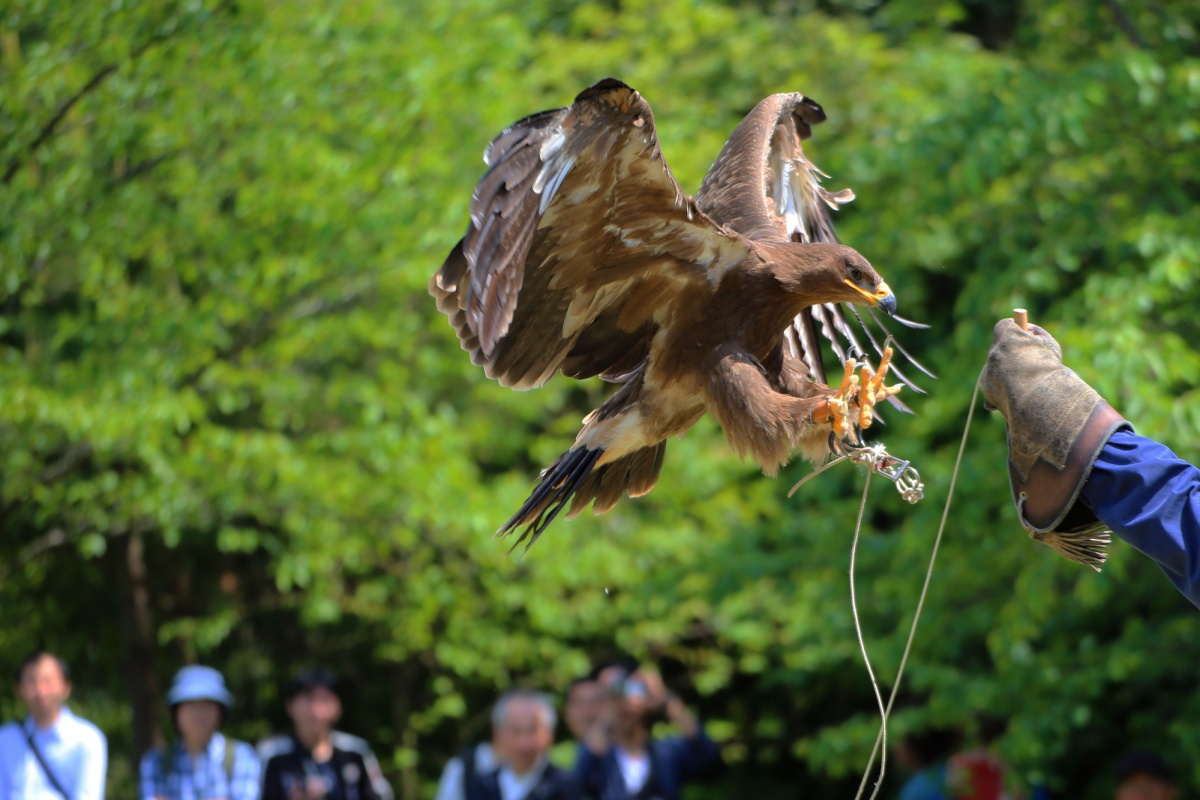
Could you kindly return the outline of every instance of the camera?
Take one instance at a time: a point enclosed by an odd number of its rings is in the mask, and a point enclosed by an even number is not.
[[[646,699],[649,695],[648,687],[644,682],[625,670],[621,670],[618,674],[612,677],[608,684],[609,690],[612,695],[617,697]]]
[[[630,698],[639,698],[643,699],[647,698],[649,694],[648,689],[644,682],[632,677],[626,677],[621,680],[618,685],[618,691],[623,697]]]

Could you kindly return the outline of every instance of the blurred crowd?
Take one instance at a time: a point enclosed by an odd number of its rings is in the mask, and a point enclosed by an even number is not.
[[[694,713],[665,687],[659,674],[630,663],[611,664],[572,684],[566,698],[564,720],[575,742],[566,758],[550,759],[558,720],[555,701],[547,694],[523,688],[502,694],[493,705],[491,740],[470,745],[446,764],[436,793],[439,800],[678,800],[683,785],[705,779],[720,766],[720,753]],[[393,793],[366,741],[336,729],[342,714],[341,696],[333,674],[319,670],[301,672],[286,685],[283,698],[294,729],[290,734],[270,737],[253,746],[220,733],[235,704],[219,670],[194,664],[178,670],[167,694],[173,732],[169,746],[148,750],[139,763],[139,797],[144,800],[392,800]],[[52,652],[36,651],[22,661],[15,676],[17,694],[28,712],[24,720],[0,726],[0,800],[103,800],[108,748],[104,733],[66,706],[71,690],[69,666]],[[657,721],[669,722],[674,732],[669,737],[651,735]]]
[[[998,754],[996,744],[1003,732],[1003,722],[992,718],[980,719],[978,740],[973,747],[960,748],[961,733],[950,729],[932,728],[902,736],[894,749],[895,760],[908,776],[899,793],[898,800],[1050,800],[1051,796],[1044,788],[1020,786]],[[1112,797],[1116,800],[1175,800],[1178,789],[1173,772],[1160,756],[1150,751],[1141,749],[1128,752],[1116,763]],[[1064,792],[1063,797],[1078,796]]]
[[[547,694],[518,689],[502,695],[493,706],[491,740],[470,746],[447,764],[439,783],[436,800],[523,800],[572,800],[577,797],[598,800],[678,800],[683,786],[710,776],[720,765],[720,753],[694,713],[675,695],[666,689],[659,674],[630,663],[611,664],[572,684],[565,699],[564,720],[575,744],[567,763],[556,765],[549,759],[556,726],[555,704]],[[658,719],[670,722],[676,735],[655,739],[650,732]]]
[[[492,707],[490,740],[467,745],[444,767],[434,800],[680,800],[685,785],[703,782],[722,766],[719,750],[694,712],[665,686],[658,673],[628,661],[605,666],[571,684],[564,702],[564,723],[573,741],[565,747],[553,748],[558,719],[555,701],[546,693],[520,688],[501,694]],[[219,670],[192,664],[177,671],[166,697],[173,729],[170,745],[149,750],[140,761],[139,798],[148,800],[392,800],[393,793],[366,741],[336,729],[343,711],[338,685],[331,672],[301,671],[285,686],[284,697],[293,732],[268,738],[253,746],[220,733],[235,704]],[[28,711],[25,719],[0,726],[0,800],[103,800],[107,763],[107,739],[97,727],[69,710],[70,675],[67,663],[53,653],[38,650],[22,660],[15,675],[17,695]],[[975,750],[957,751],[953,734],[931,731],[903,736],[894,754],[909,777],[899,794],[900,800],[1038,800],[1046,794],[1019,795],[1006,788],[1004,765],[987,743]],[[1150,751],[1133,751],[1117,763],[1114,800],[1174,800],[1178,791],[1174,775],[1163,759]]]

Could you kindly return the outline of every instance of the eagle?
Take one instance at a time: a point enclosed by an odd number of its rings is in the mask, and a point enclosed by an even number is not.
[[[500,132],[483,154],[488,169],[472,193],[468,230],[430,280],[429,291],[456,331],[462,347],[487,376],[516,391],[537,388],[559,373],[576,380],[597,377],[620,387],[585,418],[573,445],[546,469],[525,503],[497,532],[505,535],[524,525],[517,544],[529,537],[528,548],[569,503],[568,519],[592,504],[597,514],[610,510],[623,496],[643,496],[657,483],[668,439],[689,431],[706,412],[715,416],[734,452],[753,459],[772,476],[796,451],[815,464],[873,423],[875,405],[885,399],[907,411],[894,396],[909,380],[890,364],[891,352],[858,317],[881,357],[878,368],[855,372],[863,352],[839,303],[864,307],[885,333],[875,309],[895,317],[896,297],[864,256],[835,239],[829,212],[854,197],[848,189],[833,194],[820,186],[821,172],[806,159],[800,144],[826,116],[819,104],[799,93],[773,95],[760,102],[734,130],[694,198],[685,194],[667,166],[658,142],[651,108],[638,91],[610,77],[582,91],[570,106],[529,115]],[[817,337],[824,336],[844,363],[839,387],[828,386]],[[889,367],[902,384],[885,386]]]

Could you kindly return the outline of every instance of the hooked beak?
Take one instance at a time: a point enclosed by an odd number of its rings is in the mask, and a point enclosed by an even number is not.
[[[850,287],[863,296],[867,305],[873,307],[877,306],[890,316],[894,316],[896,309],[896,301],[895,297],[886,283],[881,282],[874,292],[866,290],[848,279],[843,280]]]

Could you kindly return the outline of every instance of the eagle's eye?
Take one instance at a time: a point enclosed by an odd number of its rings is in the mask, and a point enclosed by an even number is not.
[[[848,269],[848,275],[851,280],[855,282],[861,282],[864,277],[862,270],[855,266],[851,265]]]

